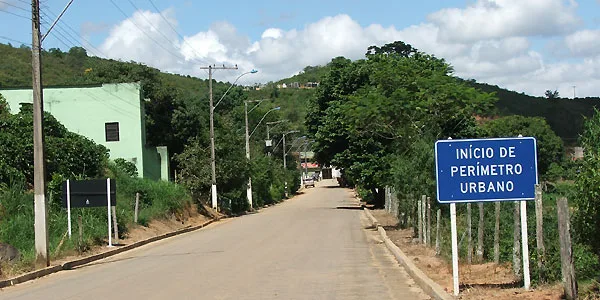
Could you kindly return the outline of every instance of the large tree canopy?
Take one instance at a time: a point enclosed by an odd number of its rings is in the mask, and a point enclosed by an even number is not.
[[[340,56],[329,63],[330,71],[322,82],[315,99],[312,103],[307,118],[307,128],[314,137],[316,157],[321,164],[340,166],[349,180],[373,192],[380,205],[383,186],[391,182],[390,169],[394,154],[405,151],[421,138],[459,137],[472,135],[473,116],[488,110],[493,106],[494,97],[490,94],[480,92],[451,77],[452,69],[444,60],[420,52],[405,43],[397,42],[380,47],[370,47],[367,58],[353,62]]]

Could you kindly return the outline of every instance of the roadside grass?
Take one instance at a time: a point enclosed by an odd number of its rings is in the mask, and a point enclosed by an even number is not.
[[[124,238],[134,223],[135,194],[140,193],[138,221],[140,225],[147,226],[150,220],[170,217],[192,203],[192,199],[184,187],[169,182],[130,177],[112,164],[107,168],[106,175],[116,180],[117,196],[117,204],[116,208],[119,236]],[[93,246],[105,244],[108,235],[107,207],[89,208],[72,208],[71,212],[72,226],[72,236],[70,240],[66,235],[67,231],[67,211],[62,206],[60,183],[67,178],[55,176],[49,184],[48,191],[48,243],[50,259],[55,260],[68,255],[86,252]],[[20,261],[10,264],[3,264],[0,277],[33,270],[35,261],[33,193],[25,190],[22,186],[13,186],[5,190],[0,190],[0,241],[12,245],[20,251]],[[78,219],[81,215],[83,232],[82,237],[82,243],[79,243]]]

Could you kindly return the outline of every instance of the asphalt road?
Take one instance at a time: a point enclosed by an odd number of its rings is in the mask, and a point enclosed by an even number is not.
[[[280,205],[263,210],[259,213],[223,221],[194,232],[161,241],[72,270],[60,272],[40,279],[0,290],[0,299],[223,299],[428,299],[397,263],[382,243],[376,232],[368,228],[366,217],[361,210],[339,209],[335,207],[354,204],[349,190],[338,188],[333,181],[323,181],[299,196]]]

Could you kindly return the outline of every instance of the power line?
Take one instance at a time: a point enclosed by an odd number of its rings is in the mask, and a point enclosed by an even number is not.
[[[178,58],[185,60],[180,54],[177,54],[168,49],[158,42],[150,35],[144,30],[132,19],[128,20],[136,27],[138,28],[138,30],[151,40],[161,48],[175,57]],[[120,12],[125,18],[129,19],[129,17],[113,0],[109,0]]]
[[[176,29],[157,7],[153,1],[151,0],[147,0],[149,1],[151,5],[155,10],[167,24],[172,30],[174,32],[175,32],[182,41],[183,44],[187,44],[190,49],[199,57],[201,56],[192,45],[188,43],[184,36],[177,31]],[[203,64],[206,62],[202,61],[201,61],[197,59],[193,59]],[[204,70],[207,74],[208,74],[208,70]]]
[[[31,46],[31,44],[29,43],[23,42],[18,40],[12,39],[8,37],[2,36],[0,36],[0,39],[4,39],[5,40],[14,42],[22,44]]]
[[[29,20],[31,20],[31,18],[29,17],[17,14],[3,9],[0,9],[0,12],[3,12],[17,17]]]
[[[95,50],[98,55],[98,53],[101,55],[105,57],[109,57],[107,55],[97,48],[88,40],[71,27],[67,22],[61,19],[60,22],[64,25],[72,32],[76,35],[82,40],[87,43],[87,45]],[[51,10],[47,9],[48,13],[55,18],[56,18],[56,14],[54,14]],[[64,31],[66,31],[65,29],[61,27]],[[85,45],[84,48],[86,48]]]
[[[172,42],[162,31],[158,30],[146,16],[145,14],[141,13],[142,16],[151,27],[153,29],[161,35],[167,42],[172,43]],[[133,6],[136,11],[142,11],[130,0],[127,1]]]
[[[27,9],[21,7],[13,4],[12,3],[1,0],[0,1],[0,3],[4,4],[11,7],[18,9],[22,11],[24,11],[28,13],[32,12],[31,11]]]

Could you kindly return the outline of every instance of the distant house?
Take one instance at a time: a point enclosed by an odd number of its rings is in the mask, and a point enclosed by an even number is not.
[[[300,88],[300,86],[299,82],[293,82],[289,84],[289,88]]]
[[[139,176],[156,180],[169,180],[169,159],[167,147],[148,147],[146,143],[145,116],[143,93],[139,83],[124,83],[122,84],[106,84],[90,86],[70,87],[44,87],[44,110],[50,113],[69,130],[84,136],[109,149],[111,159],[122,158],[136,164]],[[12,113],[18,113],[22,104],[32,103],[32,89],[0,89],[0,93],[7,99]]]

